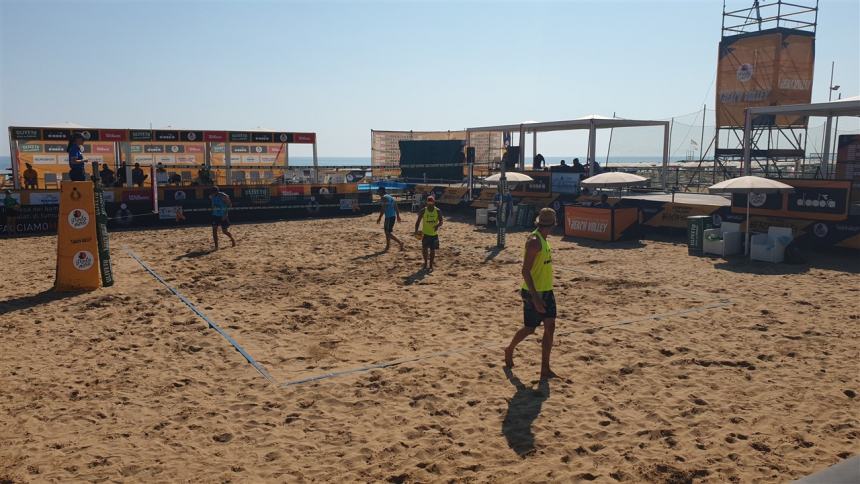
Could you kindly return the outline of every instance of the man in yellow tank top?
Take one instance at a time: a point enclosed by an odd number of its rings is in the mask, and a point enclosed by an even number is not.
[[[439,247],[438,230],[442,225],[443,221],[440,211],[435,205],[435,199],[432,195],[427,198],[426,206],[419,213],[415,225],[415,233],[422,235],[422,252],[424,263],[423,269],[432,271],[434,267],[435,253]]]
[[[550,367],[550,354],[553,343],[556,313],[556,304],[553,292],[553,276],[551,247],[546,239],[556,224],[556,212],[550,208],[542,208],[536,220],[537,229],[531,233],[526,243],[522,273],[524,281],[521,287],[521,295],[523,303],[524,326],[517,331],[509,345],[505,350],[505,362],[507,367],[513,367],[513,352],[517,345],[533,332],[543,321],[544,327],[542,346],[541,381],[555,376]]]

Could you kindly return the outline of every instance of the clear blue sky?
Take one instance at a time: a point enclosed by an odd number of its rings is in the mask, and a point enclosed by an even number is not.
[[[591,113],[629,117],[665,118],[699,109],[704,102],[712,107],[722,1],[469,2],[166,2],[0,1],[0,125],[45,125],[65,121],[101,127],[171,126],[205,129],[240,129],[260,126],[286,130],[317,132],[322,156],[370,156],[370,129],[441,130],[532,120],[568,119]],[[860,2],[821,0],[816,51],[814,100],[826,99],[831,59],[837,62],[836,80],[846,97],[860,94]],[[557,136],[540,147],[547,155],[573,151]],[[0,153],[8,155],[8,140],[0,138]],[[729,2],[746,7],[750,0]]]

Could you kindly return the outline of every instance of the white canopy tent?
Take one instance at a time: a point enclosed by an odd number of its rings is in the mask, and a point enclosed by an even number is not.
[[[826,117],[824,145],[822,151],[821,169],[824,178],[829,178],[829,158],[832,118],[842,116],[860,116],[860,95],[835,101],[818,103],[746,108],[743,141],[743,152],[744,174],[751,175],[751,145],[752,119],[761,115],[798,115],[810,117]]]
[[[637,120],[591,114],[586,116],[571,120],[543,122],[529,122],[517,124],[466,128],[467,133],[494,132],[519,132],[519,163],[520,169],[524,169],[525,163],[525,140],[527,132],[533,134],[532,140],[534,152],[537,153],[537,134],[543,132],[575,130],[589,130],[587,162],[593,169],[596,158],[596,130],[603,129],[634,127],[663,126],[664,130],[663,151],[663,167],[661,179],[661,186],[665,192],[667,188],[667,169],[669,158],[669,146],[670,122],[654,120]]]
[[[663,190],[667,191],[667,176],[669,153],[670,122],[653,120],[635,120],[593,114],[572,120],[543,122],[527,122],[516,124],[467,128],[467,136],[470,141],[472,133],[491,132],[519,132],[519,157],[518,164],[521,170],[525,168],[525,138],[527,133],[532,133],[533,150],[537,154],[537,133],[544,132],[578,130],[588,130],[588,148],[587,161],[593,172],[596,160],[596,130],[601,129],[636,127],[662,126],[664,130],[661,186]],[[501,214],[506,213],[504,208],[505,200],[504,194],[507,190],[507,180],[505,174],[505,163],[501,163],[499,187],[500,199],[498,230],[497,239],[497,246],[501,248],[505,246],[505,228],[506,222]],[[468,185],[471,194],[472,178],[470,170]]]

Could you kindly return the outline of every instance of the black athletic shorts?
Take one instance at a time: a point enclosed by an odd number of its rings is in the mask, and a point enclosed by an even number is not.
[[[430,236],[425,234],[422,239],[422,248],[430,248],[435,250],[439,250],[439,242],[438,235],[434,236]]]
[[[539,293],[546,311],[545,313],[539,313],[534,306],[530,292],[526,290],[521,290],[521,295],[523,302],[523,307],[524,325],[528,327],[538,327],[545,318],[555,318],[557,313],[555,297],[552,291],[543,292]]]
[[[394,226],[396,222],[396,217],[385,217],[384,222],[384,229],[385,233],[392,233],[393,231]]]
[[[216,227],[220,225],[223,229],[227,229],[230,225],[229,218],[220,216],[212,215],[211,222],[212,227]]]

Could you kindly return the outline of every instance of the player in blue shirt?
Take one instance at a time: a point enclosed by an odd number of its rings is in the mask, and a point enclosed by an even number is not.
[[[381,208],[379,216],[377,220],[377,225],[385,216],[384,230],[386,238],[385,252],[389,250],[391,240],[397,241],[402,251],[404,248],[404,243],[393,234],[393,229],[396,222],[401,222],[399,210],[395,200],[391,195],[387,194],[384,187],[379,187],[378,192],[381,198]]]

